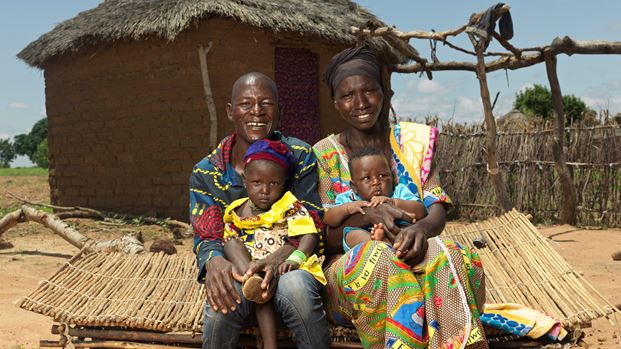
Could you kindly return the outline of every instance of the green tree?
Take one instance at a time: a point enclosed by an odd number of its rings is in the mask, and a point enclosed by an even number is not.
[[[37,147],[37,148],[33,157],[33,161],[37,166],[38,167],[44,168],[48,168],[48,142],[46,137]]]
[[[553,114],[553,109],[552,96],[550,91],[547,87],[536,84],[532,87],[526,88],[525,90],[518,93],[514,102],[514,109],[518,110],[526,115],[534,117],[540,117],[546,119],[551,118]],[[564,113],[567,122],[573,122],[581,120],[583,115],[590,110],[581,99],[573,95],[566,95],[562,97]]]
[[[8,139],[0,139],[0,168],[6,168],[10,167],[10,163],[15,159],[16,155],[12,142]]]
[[[34,163],[36,163],[34,159],[37,148],[42,141],[47,138],[47,134],[48,128],[47,117],[36,122],[29,133],[25,134],[21,134],[14,137],[14,148],[17,155],[24,155],[28,156],[30,160]]]

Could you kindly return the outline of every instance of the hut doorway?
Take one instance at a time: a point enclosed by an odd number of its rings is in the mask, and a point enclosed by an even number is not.
[[[275,81],[278,87],[279,98],[282,109],[280,129],[284,135],[297,137],[312,145],[320,139],[319,88],[319,67],[318,56],[309,49],[298,48],[275,47]]]

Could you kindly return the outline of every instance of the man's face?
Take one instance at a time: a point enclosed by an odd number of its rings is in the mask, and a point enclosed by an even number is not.
[[[237,83],[233,89],[231,103],[227,103],[227,114],[229,119],[233,122],[235,130],[240,138],[246,142],[250,143],[270,136],[277,127],[279,119],[279,109],[277,96],[274,89],[274,85],[270,83],[267,79],[262,77],[251,76],[246,79]]]
[[[282,168],[273,162],[265,160],[254,160],[246,165],[243,178],[244,184],[249,198],[255,206],[264,211],[269,210],[276,201],[281,198],[284,191],[286,178],[285,174]]]

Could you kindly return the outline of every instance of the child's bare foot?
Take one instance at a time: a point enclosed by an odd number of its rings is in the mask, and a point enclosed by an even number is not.
[[[377,223],[379,224],[374,224],[372,229],[371,232],[371,240],[380,241],[385,241],[385,231],[383,223]]]
[[[261,304],[267,302],[262,298],[263,290],[261,287],[262,281],[263,283],[263,279],[259,274],[254,274],[243,283],[242,288],[242,293],[246,299],[256,303]]]

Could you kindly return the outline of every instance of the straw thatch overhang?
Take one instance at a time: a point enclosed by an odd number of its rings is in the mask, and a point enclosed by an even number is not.
[[[356,43],[356,37],[349,33],[351,26],[386,26],[378,18],[352,1],[346,0],[289,0],[285,1],[267,0],[106,0],[95,8],[80,13],[76,16],[59,24],[51,31],[32,42],[16,56],[32,66],[43,68],[50,59],[79,52],[83,48],[103,43],[130,40],[140,40],[153,36],[172,41],[183,31],[197,24],[199,20],[211,18],[228,18],[253,26],[277,32],[295,32],[305,36],[321,38],[335,43],[352,44]],[[384,40],[375,38],[369,43],[387,62],[402,62],[406,60]]]

